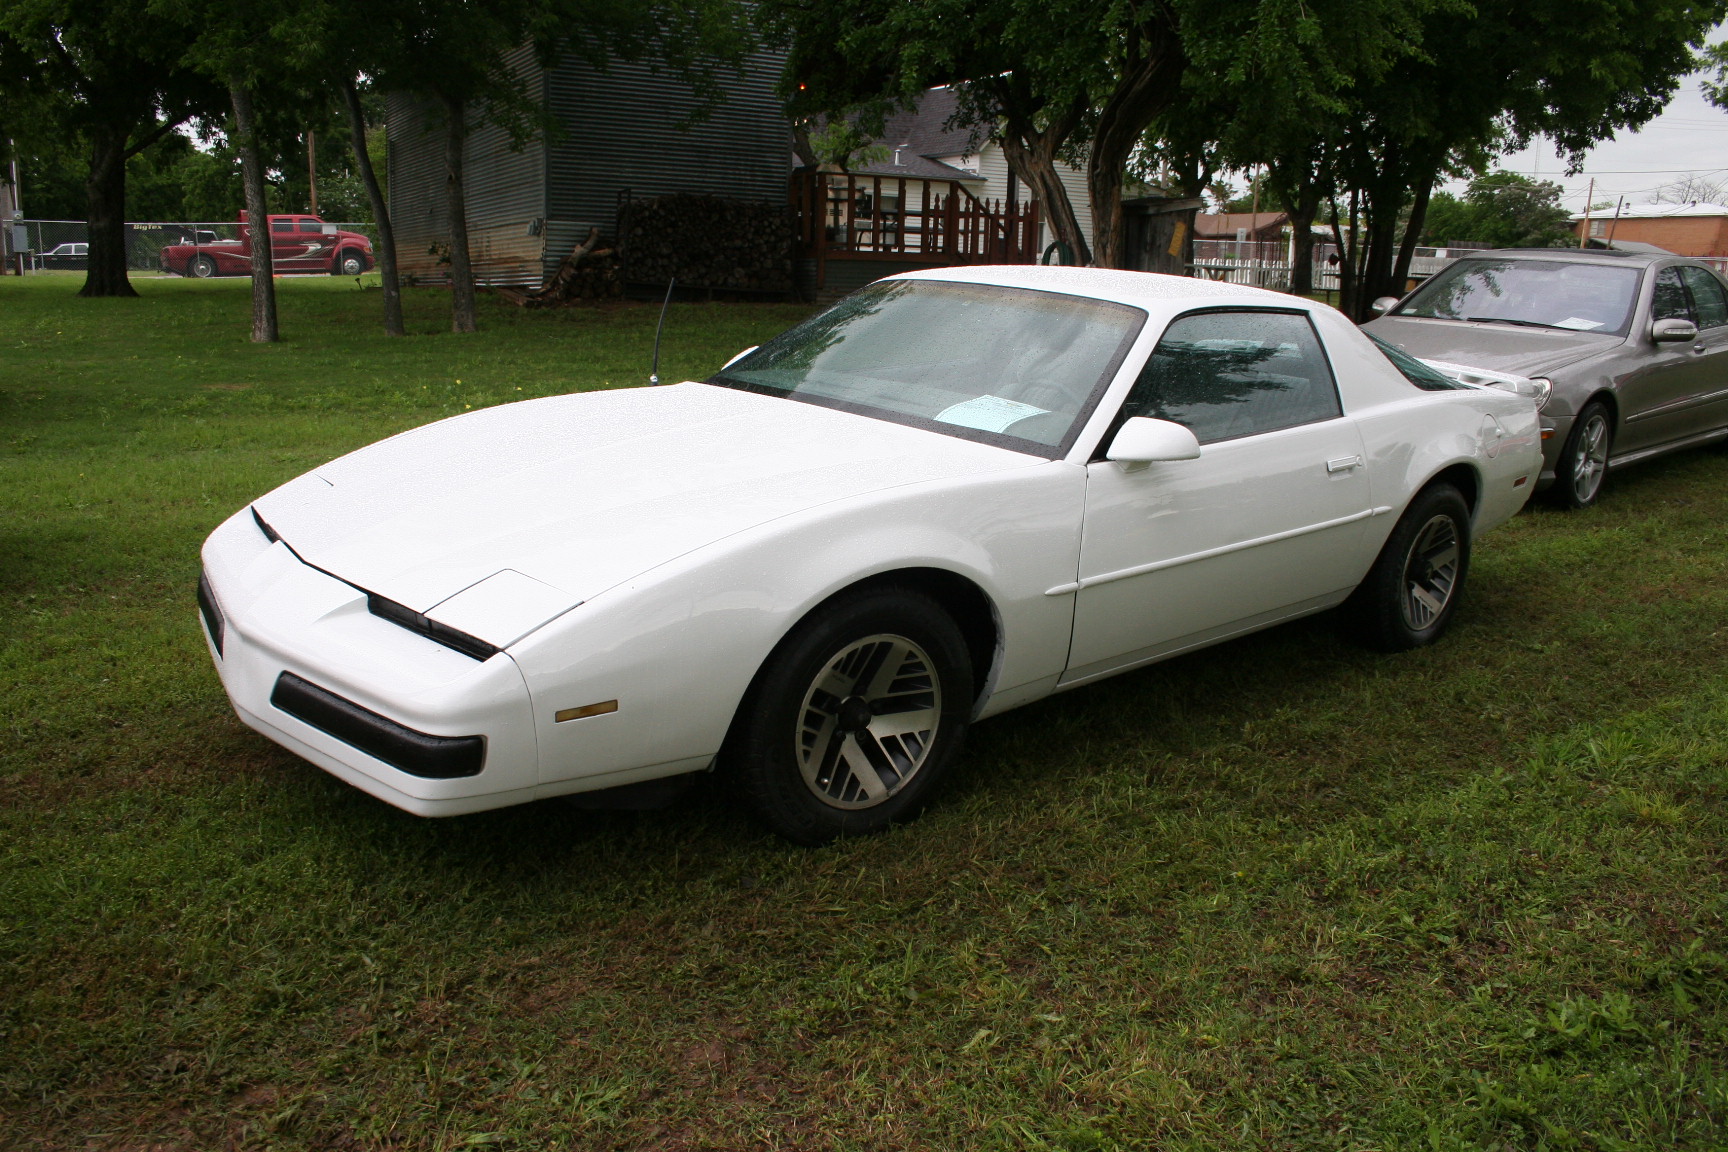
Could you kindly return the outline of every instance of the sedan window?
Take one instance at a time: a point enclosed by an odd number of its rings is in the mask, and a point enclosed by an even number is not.
[[[1046,456],[1056,456],[1070,447],[1145,321],[1144,311],[1126,305],[1052,292],[936,281],[887,281],[865,288],[726,367],[707,383],[831,407]]]
[[[1654,285],[1652,307],[1652,320],[1681,319],[1697,323],[1689,296],[1680,276],[1678,268],[1670,267],[1659,272]]]
[[[1174,320],[1145,365],[1124,407],[1124,417],[1148,416],[1184,424],[1205,444],[1338,417],[1342,413],[1331,370],[1308,319],[1300,314],[1229,311],[1192,314]]]
[[[1637,268],[1538,258],[1460,259],[1429,279],[1419,290],[1392,311],[1393,315],[1469,321],[1625,335],[1640,281]]]
[[[1721,326],[1728,323],[1728,300],[1721,283],[1713,274],[1703,268],[1684,266],[1679,269],[1691,293],[1697,316],[1696,325],[1702,330]]]

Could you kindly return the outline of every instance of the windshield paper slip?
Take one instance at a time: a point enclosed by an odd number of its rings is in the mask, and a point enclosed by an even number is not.
[[[994,433],[1005,432],[1009,426],[1027,417],[1044,414],[1047,410],[993,395],[988,394],[952,405],[935,416],[937,421]]]

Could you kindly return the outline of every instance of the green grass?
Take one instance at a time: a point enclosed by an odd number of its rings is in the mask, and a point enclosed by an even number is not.
[[[1702,1149],[1728,1146],[1728,849],[1728,459],[1696,452],[1616,476],[1604,505],[1582,514],[1528,513],[1482,542],[1459,627],[1439,647],[1389,658],[1351,648],[1322,619],[1296,624],[1026,708],[979,727],[951,785],[923,820],[886,835],[809,852],[766,837],[711,788],[661,813],[587,813],[553,802],[444,821],[421,821],[375,802],[245,730],[229,714],[198,634],[191,594],[202,535],[252,496],[341,451],[467,406],[644,379],[656,309],[525,313],[485,300],[479,336],[445,335],[447,296],[410,293],[410,339],[377,334],[378,297],[341,280],[283,282],[284,345],[247,344],[245,284],[141,280],[139,301],[78,301],[75,280],[0,280],[0,1073],[0,1148],[11,1149],[1200,1149]],[[664,376],[698,375],[802,314],[789,306],[685,305],[669,319]]]

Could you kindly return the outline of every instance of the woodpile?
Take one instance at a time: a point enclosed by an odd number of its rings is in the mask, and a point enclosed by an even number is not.
[[[616,247],[603,246],[599,229],[595,226],[582,242],[565,257],[557,271],[540,289],[532,291],[512,288],[500,288],[496,290],[499,295],[523,307],[531,308],[559,306],[619,298],[623,293],[623,281],[620,275]]]
[[[691,194],[675,194],[647,199],[626,198],[620,205],[619,222],[626,280],[633,286],[663,286],[675,278],[680,289],[785,294],[794,292],[793,256],[796,232],[790,207],[771,203]]]

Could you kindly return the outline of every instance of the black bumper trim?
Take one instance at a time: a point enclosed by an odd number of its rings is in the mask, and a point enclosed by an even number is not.
[[[434,736],[411,729],[318,686],[286,670],[277,679],[271,698],[272,706],[404,772],[423,778],[446,779],[478,775],[485,763],[485,738],[479,735],[456,737]]]
[[[224,654],[225,620],[215,599],[213,591],[206,575],[201,573],[197,587],[197,603],[212,642],[219,657]]]

